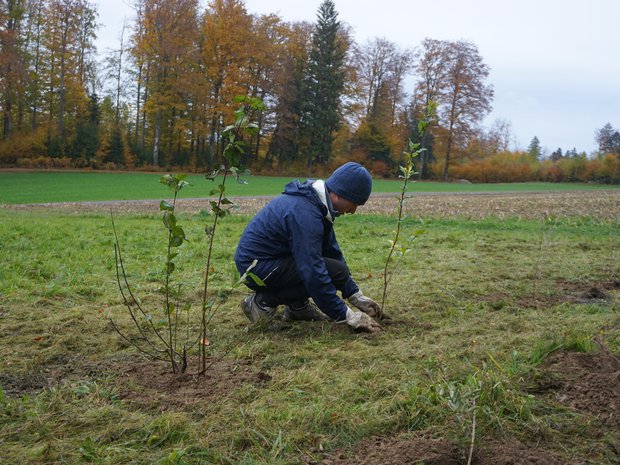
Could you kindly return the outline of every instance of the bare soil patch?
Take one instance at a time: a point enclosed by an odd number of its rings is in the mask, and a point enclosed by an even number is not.
[[[78,357],[62,357],[44,367],[39,367],[29,372],[20,374],[0,374],[0,382],[6,395],[13,397],[35,394],[43,390],[57,386],[77,386],[96,381],[102,381],[117,393],[117,397],[141,409],[161,411],[166,410],[193,410],[208,402],[225,398],[242,384],[247,383],[263,386],[271,381],[271,376],[258,370],[248,361],[219,359],[209,360],[208,364],[213,363],[202,377],[190,373],[174,374],[166,364],[133,358],[128,361],[119,361],[85,362]],[[198,366],[193,361],[191,366]]]
[[[546,308],[565,303],[588,304],[610,304],[620,288],[620,281],[616,280],[604,280],[606,281],[586,282],[578,282],[560,281],[555,284],[556,292],[549,294],[528,294],[518,299],[516,303],[523,308]],[[510,303],[511,298],[509,294],[500,292],[496,292],[485,296],[481,296],[480,300],[487,303],[495,310],[499,310]]]
[[[412,189],[411,198],[405,203],[406,214],[420,218],[431,217],[440,218],[463,217],[471,219],[478,219],[488,217],[500,217],[543,218],[548,216],[563,217],[573,217],[584,216],[600,219],[618,219],[620,215],[620,190],[572,191],[558,192],[466,193],[418,193]],[[132,213],[159,213],[159,200],[137,200],[129,201],[76,202],[18,205],[1,205],[0,208],[15,210],[51,209],[67,211],[73,213],[99,212]],[[373,194],[365,205],[359,209],[359,214],[391,214],[396,213],[397,204],[393,194]],[[271,197],[239,197],[232,199],[238,206],[239,214],[254,214],[269,201]],[[177,205],[178,211],[195,214],[203,210],[210,210],[208,199],[181,199]]]
[[[456,444],[444,439],[419,438],[403,439],[392,439],[375,437],[360,443],[352,455],[341,451],[337,451],[323,461],[321,465],[395,465],[414,464],[437,465],[464,465],[468,463],[468,451],[459,450]],[[566,463],[556,458],[549,452],[539,448],[529,447],[515,440],[502,442],[492,440],[484,441],[474,449],[471,465],[561,465]]]
[[[170,371],[169,367],[163,364],[153,364],[148,362],[134,363],[126,367],[116,380],[119,387],[119,397],[131,404],[147,410],[193,410],[209,402],[220,401],[228,396],[242,384],[249,383],[261,386],[265,385],[271,381],[271,376],[266,373],[256,370],[248,361],[216,361],[203,376],[199,376],[191,373],[175,374]]]
[[[583,353],[563,351],[559,351],[553,354],[548,358],[539,383],[539,388],[544,397],[596,419],[604,426],[617,430],[620,428],[620,357],[610,353],[604,349],[595,353]]]
[[[80,356],[58,356],[44,366],[33,367],[30,371],[23,373],[4,373],[0,374],[0,383],[6,395],[16,397],[35,394],[45,389],[60,385],[73,383],[79,381],[86,382],[94,380],[98,372],[100,376],[111,364],[85,363]]]

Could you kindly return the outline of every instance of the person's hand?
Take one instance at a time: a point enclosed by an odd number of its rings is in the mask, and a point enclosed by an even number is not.
[[[349,326],[357,330],[362,331],[373,333],[382,330],[380,324],[367,314],[362,312],[355,312],[347,307],[346,322]]]
[[[364,296],[360,290],[346,299],[350,302],[350,303],[363,312],[371,317],[376,318],[381,318],[383,314],[381,307],[378,303],[368,297]]]

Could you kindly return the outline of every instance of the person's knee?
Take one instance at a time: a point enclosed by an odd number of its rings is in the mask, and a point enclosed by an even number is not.
[[[339,260],[326,258],[325,261],[328,273],[337,288],[341,288],[349,279],[351,275],[350,271],[346,263]]]

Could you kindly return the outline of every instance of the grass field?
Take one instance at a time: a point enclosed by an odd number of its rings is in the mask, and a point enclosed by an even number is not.
[[[166,366],[143,360],[110,326],[109,317],[131,334],[132,325],[121,304],[114,277],[113,238],[108,214],[44,210],[16,211],[0,208],[0,365],[0,464],[84,463],[113,464],[350,464],[419,463],[467,463],[469,450],[474,452],[472,464],[508,463],[571,463],[612,464],[620,461],[620,395],[617,388],[620,346],[620,222],[591,216],[556,216],[530,220],[492,215],[474,220],[429,216],[410,254],[406,254],[390,287],[386,310],[393,320],[376,336],[357,334],[343,326],[326,323],[279,324],[260,328],[250,327],[238,307],[245,290],[232,288],[234,247],[249,215],[224,218],[215,251],[214,291],[223,306],[211,325],[209,352],[214,364],[206,377],[171,376]],[[158,311],[164,234],[158,214],[118,214],[116,221],[130,277],[145,304]],[[336,232],[356,280],[367,295],[379,298],[388,239],[392,237],[393,216],[362,214],[337,219]],[[181,214],[190,242],[183,246],[176,275],[184,284],[184,300],[199,303],[205,248],[203,215]],[[61,173],[48,179],[71,184],[82,178]],[[102,179],[143,179],[143,175],[92,175]],[[420,221],[410,217],[405,228],[420,228]],[[22,175],[3,173],[2,190],[8,179]],[[69,188],[58,199],[74,196]],[[161,187],[151,197],[161,197]]]
[[[162,174],[142,173],[126,173],[68,172],[49,171],[45,172],[0,171],[0,204],[20,204],[77,201],[158,199],[166,192],[157,181]],[[414,189],[419,192],[502,192],[587,190],[598,189],[620,189],[620,186],[571,183],[523,183],[501,184],[472,184],[425,182],[419,182]],[[227,182],[227,195],[232,196],[276,195],[282,192],[283,186],[293,178],[258,176],[247,178],[248,184],[244,185],[234,182]],[[205,180],[203,175],[191,175],[187,178],[194,186],[181,192],[181,198],[202,198],[207,197],[216,184]],[[401,185],[399,181],[376,179],[373,185],[373,193],[398,192]]]

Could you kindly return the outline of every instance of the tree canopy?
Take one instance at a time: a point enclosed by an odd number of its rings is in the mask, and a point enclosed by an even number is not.
[[[428,38],[405,49],[383,37],[356,44],[346,24],[340,22],[334,1],[325,0],[318,6],[316,22],[286,22],[276,15],[251,15],[242,0],[211,0],[204,6],[197,0],[135,0],[135,16],[123,26],[117,50],[98,52],[94,44],[98,27],[96,6],[89,0],[7,0],[0,3],[0,111],[3,120],[0,135],[0,164],[29,167],[181,167],[188,170],[204,170],[220,163],[223,149],[220,133],[233,120],[236,94],[263,99],[266,109],[248,110],[261,129],[245,141],[244,163],[264,172],[325,173],[344,160],[355,160],[367,165],[375,175],[395,176],[410,138],[425,147],[418,163],[421,177],[449,178],[465,164],[506,153],[511,137],[509,123],[499,122],[488,130],[481,123],[491,109],[494,92],[488,81],[491,71],[473,42],[447,41]],[[601,153],[619,157],[620,133],[609,122],[594,134]],[[417,117],[431,101],[437,105],[436,117],[422,140],[416,140]],[[543,162],[539,147],[534,158]]]

